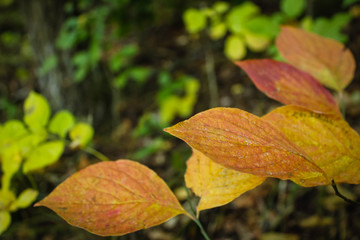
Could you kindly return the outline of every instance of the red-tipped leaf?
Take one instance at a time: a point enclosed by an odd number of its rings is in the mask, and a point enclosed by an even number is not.
[[[257,87],[261,91],[271,98],[272,98],[285,104],[289,104],[300,106],[321,113],[333,113],[340,114],[337,104],[330,93],[313,77],[309,74],[302,71],[288,64],[270,59],[265,59],[261,60],[248,60],[235,63],[242,68],[246,72]]]

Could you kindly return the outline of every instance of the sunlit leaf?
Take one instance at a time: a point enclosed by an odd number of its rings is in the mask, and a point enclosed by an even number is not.
[[[228,168],[234,169],[243,172],[265,177],[276,177],[282,179],[290,179],[299,184],[305,186],[313,186],[323,182],[325,177],[323,171],[313,163],[305,153],[274,126],[266,121],[240,109],[230,108],[215,108],[200,113],[185,121],[179,123],[171,127],[164,130],[183,140],[193,148],[201,152],[212,160]]]
[[[191,157],[187,162],[187,168],[185,176],[186,186],[192,189],[195,194],[200,197],[200,201],[197,207],[197,211],[199,212],[203,210],[221,206],[230,202],[243,193],[254,188],[263,182],[266,178],[240,172],[226,168],[214,162],[197,150],[193,149],[193,153]]]
[[[11,216],[9,212],[4,210],[0,210],[0,235],[8,228],[11,222]]]
[[[323,84],[328,87],[339,91],[343,90],[351,81],[354,75],[355,67],[355,61],[351,52],[342,44],[331,39],[324,38],[318,35],[295,28],[291,27],[282,27],[282,30],[277,39],[276,44],[282,56],[290,63],[296,67],[305,71],[312,75]]]
[[[24,122],[28,125],[31,130],[35,132],[42,129],[47,125],[50,115],[50,109],[49,104],[45,98],[41,95],[37,93],[33,92],[31,92],[25,101],[24,106]]]
[[[82,148],[84,147],[91,141],[94,134],[94,130],[93,130],[92,126],[86,123],[77,123],[70,131],[69,136],[70,134],[70,139],[72,140],[72,144],[71,142],[73,148],[79,147]]]
[[[229,59],[234,60],[239,60],[245,57],[246,55],[246,48],[244,40],[242,37],[234,35],[231,35],[227,37],[225,41],[225,48],[224,50],[225,54]]]
[[[121,235],[160,224],[177,215],[186,213],[181,206],[174,195],[163,180],[154,172],[145,166],[136,162],[127,160],[120,160],[113,162],[103,162],[92,165],[76,173],[62,183],[48,196],[35,205],[38,206],[46,206],[54,211],[72,225],[83,228],[100,236]]]
[[[317,112],[330,113],[335,113],[340,114],[336,103],[331,94],[315,79],[310,75],[288,64],[268,59],[264,59],[262,60],[247,60],[235,63],[239,66],[246,72],[258,88],[259,90],[263,92],[268,96],[285,104],[298,105]]]
[[[10,208],[12,202],[15,201],[16,197],[14,193],[10,190],[6,190],[2,188],[0,192],[0,209],[8,211]]]
[[[190,8],[186,10],[183,15],[183,20],[185,24],[185,26],[188,32],[193,34],[196,33],[200,32],[202,30],[206,27],[206,16],[204,12],[200,10],[192,8]]]
[[[246,31],[243,32],[243,34],[248,34],[246,33],[250,32],[259,36],[267,37],[268,39],[276,37],[280,31],[280,26],[279,21],[281,21],[281,19],[277,19],[276,16],[272,17],[267,16],[263,15],[253,17],[253,18],[245,22]]]
[[[270,44],[270,40],[269,37],[266,37],[261,35],[257,35],[250,32],[249,32],[244,35],[244,36],[246,44],[249,48],[251,51],[256,52],[264,51],[269,45]]]
[[[244,31],[244,27],[247,21],[252,17],[260,12],[260,8],[253,3],[248,1],[238,6],[232,8],[230,12],[228,13],[226,18],[226,22],[230,31],[235,34],[238,34],[243,32]]]
[[[18,145],[21,152],[21,154],[23,157],[27,157],[30,152],[37,146],[46,139],[47,135],[47,132],[45,131],[40,131],[38,132],[26,135],[18,140],[16,143]]]
[[[212,24],[210,28],[210,37],[215,40],[219,39],[225,36],[227,30],[226,25],[225,23],[221,22],[213,24]]]
[[[7,147],[3,149],[0,156],[1,160],[1,165],[3,174],[1,179],[2,189],[6,189],[5,190],[9,189],[11,179],[15,173],[19,170],[22,160],[21,152],[20,151],[19,146],[15,144],[12,144]]]
[[[38,195],[38,191],[37,191],[33,189],[29,188],[20,193],[20,194],[14,203],[15,207],[18,208],[25,208],[30,206],[36,199]]]
[[[348,38],[348,36],[342,32],[343,28],[351,21],[352,17],[350,13],[344,12],[346,13],[338,13],[334,15],[329,19],[328,18],[320,17],[315,19],[312,27],[311,30],[312,31],[324,37],[326,37],[334,39],[340,42],[346,42]]]
[[[58,141],[50,141],[40,145],[33,150],[25,161],[24,165],[23,166],[23,171],[25,174],[31,171],[43,168],[44,167],[48,166],[56,162],[60,157],[63,151],[64,147],[64,142],[62,141],[56,140]]]
[[[12,141],[17,139],[27,134],[28,134],[28,130],[27,130],[22,122],[17,120],[8,120],[2,127],[0,133],[0,147],[1,149],[2,145],[7,144]]]
[[[290,17],[295,18],[299,17],[304,11],[306,6],[306,0],[282,0],[280,5],[281,11]]]
[[[213,8],[216,12],[221,13],[219,14],[226,12],[229,8],[229,3],[228,3],[224,1],[218,1],[214,3]]]
[[[329,179],[333,179],[338,183],[342,182],[356,184],[360,184],[360,138],[357,132],[350,127],[344,119],[340,115],[319,114],[294,106],[284,106],[273,111],[263,117],[263,119],[272,123],[278,127],[288,138],[299,146],[313,161],[316,164],[325,172]],[[329,182],[324,181],[321,185],[329,184]]]
[[[49,131],[52,133],[57,134],[63,138],[65,138],[68,131],[73,127],[75,123],[75,119],[72,113],[68,111],[64,110],[63,110],[56,113],[51,120],[49,124]]]

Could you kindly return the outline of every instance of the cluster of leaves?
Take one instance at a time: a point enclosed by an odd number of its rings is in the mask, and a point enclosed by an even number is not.
[[[193,154],[187,162],[187,170],[185,176],[186,184],[200,199],[197,209],[197,215],[203,210],[226,204],[242,193],[259,185],[268,177],[291,180],[300,185],[307,187],[328,185],[332,182],[358,184],[360,180],[359,168],[360,160],[360,137],[356,131],[352,129],[342,117],[338,105],[330,93],[323,85],[340,92],[352,81],[355,68],[355,63],[351,52],[340,43],[291,27],[283,27],[276,43],[282,55],[290,64],[269,59],[259,60],[249,60],[235,63],[246,71],[256,86],[268,96],[287,105],[274,110],[262,117],[234,108],[215,108],[200,113],[187,120],[165,130],[189,144],[193,150]],[[118,160],[113,162],[98,163],[76,173],[61,184],[51,193],[36,205],[49,207],[71,224],[85,229],[99,235],[120,235],[157,225],[179,214],[184,214],[197,221],[195,217],[184,210],[169,188],[154,172],[143,165],[129,160]]]
[[[178,116],[184,118],[188,117],[192,114],[194,105],[196,101],[199,87],[199,81],[191,76],[184,75],[176,76],[172,76],[170,72],[136,64],[136,58],[142,53],[138,43],[125,44],[121,42],[122,37],[126,34],[126,25],[119,17],[129,6],[129,0],[124,0],[120,1],[114,0],[103,0],[97,3],[92,0],[83,0],[76,3],[67,3],[66,8],[67,13],[72,15],[77,14],[67,19],[62,28],[57,41],[57,46],[63,50],[76,50],[72,59],[75,70],[74,80],[77,82],[83,81],[90,70],[98,65],[100,61],[108,68],[113,86],[120,91],[125,91],[130,82],[134,81],[139,88],[143,88],[146,82],[152,77],[158,79],[157,99],[158,113],[159,116],[155,118],[148,114],[142,117],[147,121],[141,121],[141,125],[137,128],[150,128],[148,121],[154,122],[159,127],[167,126]],[[45,61],[42,72],[46,72],[53,68],[57,64],[57,60],[54,55]],[[80,50],[84,46],[89,46],[84,49]],[[81,14],[77,15],[78,10]]]
[[[280,30],[280,25],[286,23],[296,20],[303,14],[306,7],[306,0],[300,0],[295,1],[289,0],[282,0],[280,3],[280,12],[277,12],[270,16],[267,16],[260,13],[260,8],[252,2],[248,1],[236,6],[230,8],[230,6],[227,2],[221,1],[216,2],[213,6],[200,9],[190,8],[185,11],[183,15],[183,19],[187,30],[190,34],[197,34],[206,29],[211,39],[216,40],[226,37],[224,45],[224,52],[227,57],[232,60],[239,60],[244,58],[247,52],[247,48],[254,52],[260,52],[264,51],[270,47],[270,52],[274,52],[273,48],[272,41],[278,34]],[[300,22],[304,29],[315,32],[326,37],[330,37],[342,42],[347,40],[346,35],[342,34],[341,29],[352,19],[349,13],[338,13],[330,19],[321,17],[314,20],[308,16],[303,18]]]
[[[93,130],[91,126],[85,123],[76,123],[74,116],[69,112],[64,110],[57,112],[50,120],[51,111],[47,100],[41,95],[32,91],[25,101],[23,122],[18,120],[9,120],[0,126],[0,157],[2,176],[1,180],[0,201],[0,234],[6,230],[11,222],[10,212],[16,211],[19,208],[24,208],[29,206],[37,197],[38,191],[30,188],[23,191],[16,198],[16,192],[11,183],[13,176],[20,171],[22,174],[27,175],[31,172],[37,171],[58,161],[68,141],[66,138],[69,134],[69,146],[74,149],[83,148],[91,141],[93,134]]]
[[[158,109],[154,112],[147,112],[142,115],[137,126],[133,132],[133,137],[137,138],[137,139],[151,136],[156,134],[156,137],[151,139],[148,144],[133,154],[130,158],[137,160],[143,159],[154,153],[168,149],[170,146],[167,140],[162,136],[158,136],[158,134],[164,127],[168,127],[175,118],[179,117],[183,119],[190,116],[193,112],[195,104],[198,98],[198,92],[200,85],[198,80],[191,76],[182,74],[176,77],[170,74],[167,70],[163,70],[158,75],[158,82],[159,88],[157,92],[156,99]]]

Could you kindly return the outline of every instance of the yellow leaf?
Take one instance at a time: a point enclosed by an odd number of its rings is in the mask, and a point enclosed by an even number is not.
[[[8,211],[0,210],[0,235],[8,228],[11,222],[11,216],[9,212]]]
[[[299,146],[312,160],[316,164],[324,171],[330,180],[334,179],[336,183],[342,183],[360,184],[360,138],[358,133],[350,127],[344,119],[340,115],[323,114],[315,113],[300,107],[292,106],[284,106],[273,111],[263,117],[263,119],[278,127],[288,138]],[[327,180],[318,185],[324,185],[331,184]]]
[[[245,57],[246,55],[246,48],[244,40],[240,37],[235,35],[231,35],[225,39],[225,48],[224,50],[227,57],[232,60],[239,60]]]
[[[243,36],[245,37],[245,41],[250,50],[254,51],[255,52],[260,52],[266,50],[270,43],[270,41],[269,37],[267,37],[259,35],[249,32],[248,32]]]
[[[20,196],[16,199],[15,203],[17,208],[25,208],[31,205],[36,199],[38,195],[38,191],[29,188],[25,190],[19,195]]]
[[[193,150],[193,154],[187,162],[187,168],[185,176],[186,186],[192,189],[195,194],[200,197],[200,201],[197,207],[198,214],[202,210],[208,209],[224,205],[230,202],[243,193],[254,188],[263,182],[266,178],[240,172],[226,168],[212,161],[202,153],[194,149]]]

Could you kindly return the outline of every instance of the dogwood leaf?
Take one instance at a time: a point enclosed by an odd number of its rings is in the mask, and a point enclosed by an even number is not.
[[[103,162],[92,165],[76,173],[67,179],[45,198],[34,206],[46,206],[54,211],[72,225],[83,228],[90,232],[103,236],[116,235],[121,235],[160,224],[177,215],[186,213],[174,195],[162,179],[154,172],[142,164],[133,161],[125,160],[120,160],[112,162]]]
[[[249,76],[259,90],[263,92],[268,96],[285,104],[290,104],[304,107],[317,112],[328,113],[335,113],[340,114],[339,109],[335,101],[329,91],[322,86],[316,79],[309,74],[297,69],[289,64],[269,59],[265,59],[261,60],[248,60],[235,63],[242,68]]]
[[[186,186],[191,189],[197,196],[201,197],[197,209],[198,215],[201,210],[208,209],[224,205],[230,202],[243,193],[261,184],[266,178],[244,173],[226,168],[214,162],[197,150],[193,149],[193,154],[187,162],[187,169],[185,175]]]
[[[274,177],[282,179],[290,179],[299,184],[305,186],[313,186],[325,181],[326,177],[321,169],[313,163],[307,155],[296,145],[292,142],[280,131],[270,123],[245,111],[233,108],[215,108],[200,113],[187,120],[165,129],[169,133],[183,140],[193,148],[201,152],[212,160],[226,167],[242,172],[265,177]]]
[[[340,115],[322,114],[318,114],[302,108],[294,106],[284,106],[273,111],[263,117],[263,119],[277,126],[288,138],[299,146],[313,161],[317,165],[325,172],[329,179],[334,179],[336,183],[342,183],[360,184],[360,138],[358,133],[350,127],[344,119]],[[322,185],[331,184],[327,180],[319,184]]]
[[[296,67],[305,71],[311,74],[323,84],[328,87],[338,91],[343,90],[351,81],[354,75],[355,67],[355,61],[351,52],[342,44],[332,39],[325,38],[313,33],[311,33],[292,27],[283,27],[276,41],[276,45],[283,57],[290,63]]]

